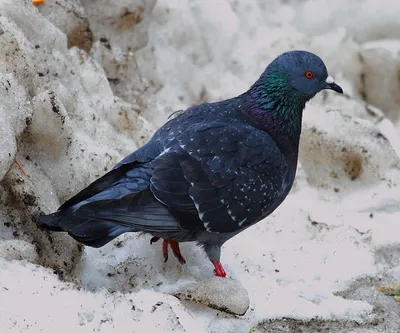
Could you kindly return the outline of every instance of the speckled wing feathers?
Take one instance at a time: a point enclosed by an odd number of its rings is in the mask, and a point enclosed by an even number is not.
[[[81,202],[111,187],[114,183],[119,182],[124,179],[125,173],[131,169],[136,168],[138,164],[135,160],[135,162],[124,165],[117,169],[114,169],[92,183],[67,201],[59,207],[59,210],[65,209]]]
[[[180,230],[179,224],[169,212],[167,207],[166,207],[156,200],[148,188],[140,192],[127,195],[117,200],[93,201],[77,209],[74,215],[79,218],[83,218],[100,221],[112,222],[130,227],[132,227],[137,230],[151,232],[167,232]]]
[[[177,217],[183,228],[191,229],[199,227],[199,219],[207,230],[217,232],[231,232],[239,230],[255,222],[275,208],[275,204],[282,192],[282,179],[288,171],[287,165],[272,139],[268,135],[249,126],[238,123],[230,123],[214,122],[193,125],[185,134],[179,137],[179,146],[172,147],[171,151],[158,158],[153,164],[154,168],[153,176],[151,180],[151,189],[157,199],[169,207],[170,211]]]

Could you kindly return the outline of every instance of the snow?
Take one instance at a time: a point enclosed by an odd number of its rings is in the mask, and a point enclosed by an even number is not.
[[[47,269],[22,262],[6,262],[2,260],[0,263],[1,291],[2,304],[8,305],[1,307],[0,320],[2,332],[18,332],[22,331],[35,332],[108,332],[112,331],[123,332],[141,332],[145,331],[156,332],[174,331],[179,332],[187,332],[194,328],[198,332],[205,332],[185,310],[175,297],[144,290],[133,295],[111,294],[104,290],[95,294],[80,290],[76,286],[62,282]],[[30,283],[25,283],[28,276]]]
[[[224,279],[214,276],[214,277],[195,283],[187,285],[173,294],[181,300],[192,301],[203,304],[211,308],[235,315],[244,315],[249,307],[249,298],[246,291],[238,281],[230,278]]]
[[[400,28],[399,24],[400,2],[363,0],[352,1],[237,1],[163,0],[151,1],[71,0],[47,1],[36,9],[29,0],[1,0],[0,5],[0,130],[2,141],[0,148],[0,332],[246,332],[253,328],[255,332],[287,332],[289,325],[293,331],[316,332],[320,324],[334,332],[396,332],[400,326],[396,300],[379,292],[378,287],[400,281],[400,275],[400,169],[399,66]],[[34,222],[40,212],[52,212],[61,203],[110,169],[115,163],[147,141],[156,128],[162,125],[173,111],[198,103],[231,97],[246,90],[275,56],[290,49],[306,49],[317,53],[326,63],[330,74],[345,91],[345,96],[327,92],[319,94],[305,109],[297,178],[293,190],[284,203],[268,218],[233,238],[223,246],[221,259],[229,279],[213,279],[213,267],[196,244],[185,243],[180,247],[187,264],[181,265],[172,257],[164,264],[159,243],[150,245],[150,236],[127,234],[99,249],[83,248],[68,236],[39,230]]]

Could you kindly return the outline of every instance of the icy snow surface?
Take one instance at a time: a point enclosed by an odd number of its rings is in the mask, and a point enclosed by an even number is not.
[[[0,332],[319,332],[397,332],[400,328],[400,305],[377,288],[400,280],[400,82],[400,2],[386,0],[306,0],[262,0],[256,1],[212,0],[49,0],[35,8],[29,0],[0,0],[0,284]],[[171,112],[200,102],[224,99],[243,92],[255,81],[269,62],[280,53],[293,49],[306,49],[317,53],[323,58],[331,74],[347,93],[342,96],[327,91],[316,97],[305,109],[298,174],[291,195],[271,216],[227,242],[222,250],[222,261],[229,278],[226,286],[206,282],[213,276],[213,267],[195,244],[183,244],[181,248],[187,264],[182,266],[173,257],[164,265],[159,243],[150,246],[148,236],[124,235],[100,249],[84,248],[67,236],[38,230],[34,222],[38,214],[55,210],[58,205],[107,171],[119,160],[147,141],[156,128],[164,123]],[[250,301],[248,311],[241,317],[206,307],[222,299],[221,311],[227,303],[241,314],[247,307],[247,293]],[[238,283],[244,298],[237,305],[235,292],[223,292]],[[176,298],[174,294],[185,291],[187,297]]]

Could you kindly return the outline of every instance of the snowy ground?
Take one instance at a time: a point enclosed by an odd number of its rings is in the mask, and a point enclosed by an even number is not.
[[[0,201],[0,332],[335,332],[379,332],[398,333],[400,329],[400,304],[377,288],[400,280],[400,80],[400,1],[368,0],[343,1],[311,0],[208,1],[196,0],[69,0],[49,1],[35,9],[28,0],[0,0]],[[159,244],[150,245],[148,236],[125,235],[101,249],[83,248],[67,236],[39,231],[33,221],[40,212],[52,212],[59,204],[108,170],[121,158],[144,143],[172,111],[205,101],[213,101],[233,96],[246,90],[276,55],[294,48],[312,50],[323,58],[331,74],[345,90],[345,97],[326,91],[309,104],[305,112],[298,174],[292,193],[273,215],[227,242],[223,247],[222,261],[230,279],[224,285],[212,278],[212,267],[200,249],[192,244],[183,244],[182,251],[188,264],[182,266],[172,258],[164,265]],[[219,305],[240,311],[249,308],[242,317],[211,308]],[[206,291],[201,301],[212,307],[183,298],[195,298]]]

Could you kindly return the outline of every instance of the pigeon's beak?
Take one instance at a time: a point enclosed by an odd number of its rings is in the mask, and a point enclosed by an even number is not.
[[[333,78],[330,76],[329,75],[324,83],[325,87],[325,89],[328,89],[333,90],[339,93],[343,94],[343,90],[340,86],[335,83]]]

